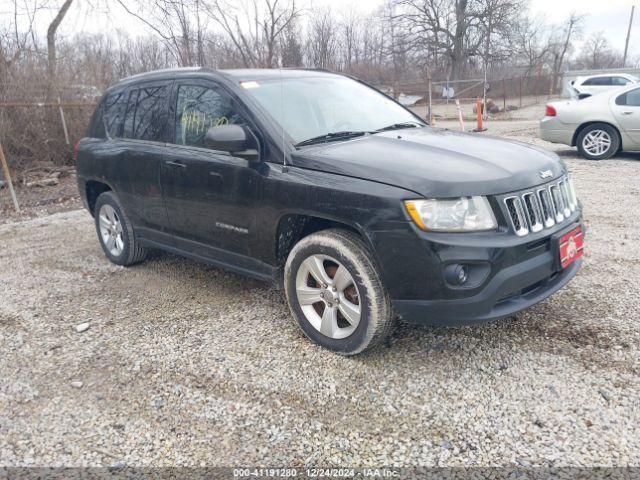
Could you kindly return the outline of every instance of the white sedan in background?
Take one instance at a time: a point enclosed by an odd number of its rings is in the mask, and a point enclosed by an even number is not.
[[[577,78],[570,83],[570,91],[573,89],[574,96],[581,99],[593,95],[640,82],[638,78],[629,74],[619,73],[621,74],[602,74]]]
[[[540,136],[543,140],[577,147],[579,152],[584,158],[596,160],[607,159],[621,151],[640,151],[640,85],[633,85],[579,100],[570,100],[551,103],[546,106],[546,116],[540,121]]]

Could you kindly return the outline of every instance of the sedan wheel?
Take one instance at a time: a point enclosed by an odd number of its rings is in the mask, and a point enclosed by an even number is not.
[[[603,123],[593,123],[581,129],[576,140],[577,147],[580,153],[584,158],[592,160],[601,160],[610,158],[619,151],[621,141],[617,130],[609,124]]]
[[[609,150],[611,146],[612,140],[609,134],[603,130],[593,130],[583,137],[582,145],[583,149],[591,155],[596,156],[600,156]]]

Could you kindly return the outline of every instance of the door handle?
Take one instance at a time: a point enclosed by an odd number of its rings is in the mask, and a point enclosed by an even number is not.
[[[186,164],[182,162],[178,161],[166,161],[165,164],[171,166],[175,167],[186,168]]]
[[[633,114],[633,111],[623,111],[622,114],[625,115],[629,115]]]

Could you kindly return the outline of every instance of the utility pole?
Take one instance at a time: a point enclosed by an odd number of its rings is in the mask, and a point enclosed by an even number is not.
[[[627,66],[626,65],[626,62],[628,50],[628,48],[630,36],[633,20],[634,15],[635,5],[632,5],[631,10],[630,18],[627,35],[626,38],[625,46],[623,60],[623,67]]]

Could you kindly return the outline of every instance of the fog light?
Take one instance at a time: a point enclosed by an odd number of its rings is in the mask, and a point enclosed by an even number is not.
[[[463,284],[467,281],[467,270],[465,266],[458,266],[457,269],[457,279],[458,283],[462,285]]]
[[[447,282],[451,285],[455,286],[459,286],[463,285],[467,282],[468,278],[468,270],[466,265],[458,264],[453,264],[447,266],[445,270],[445,278]]]

